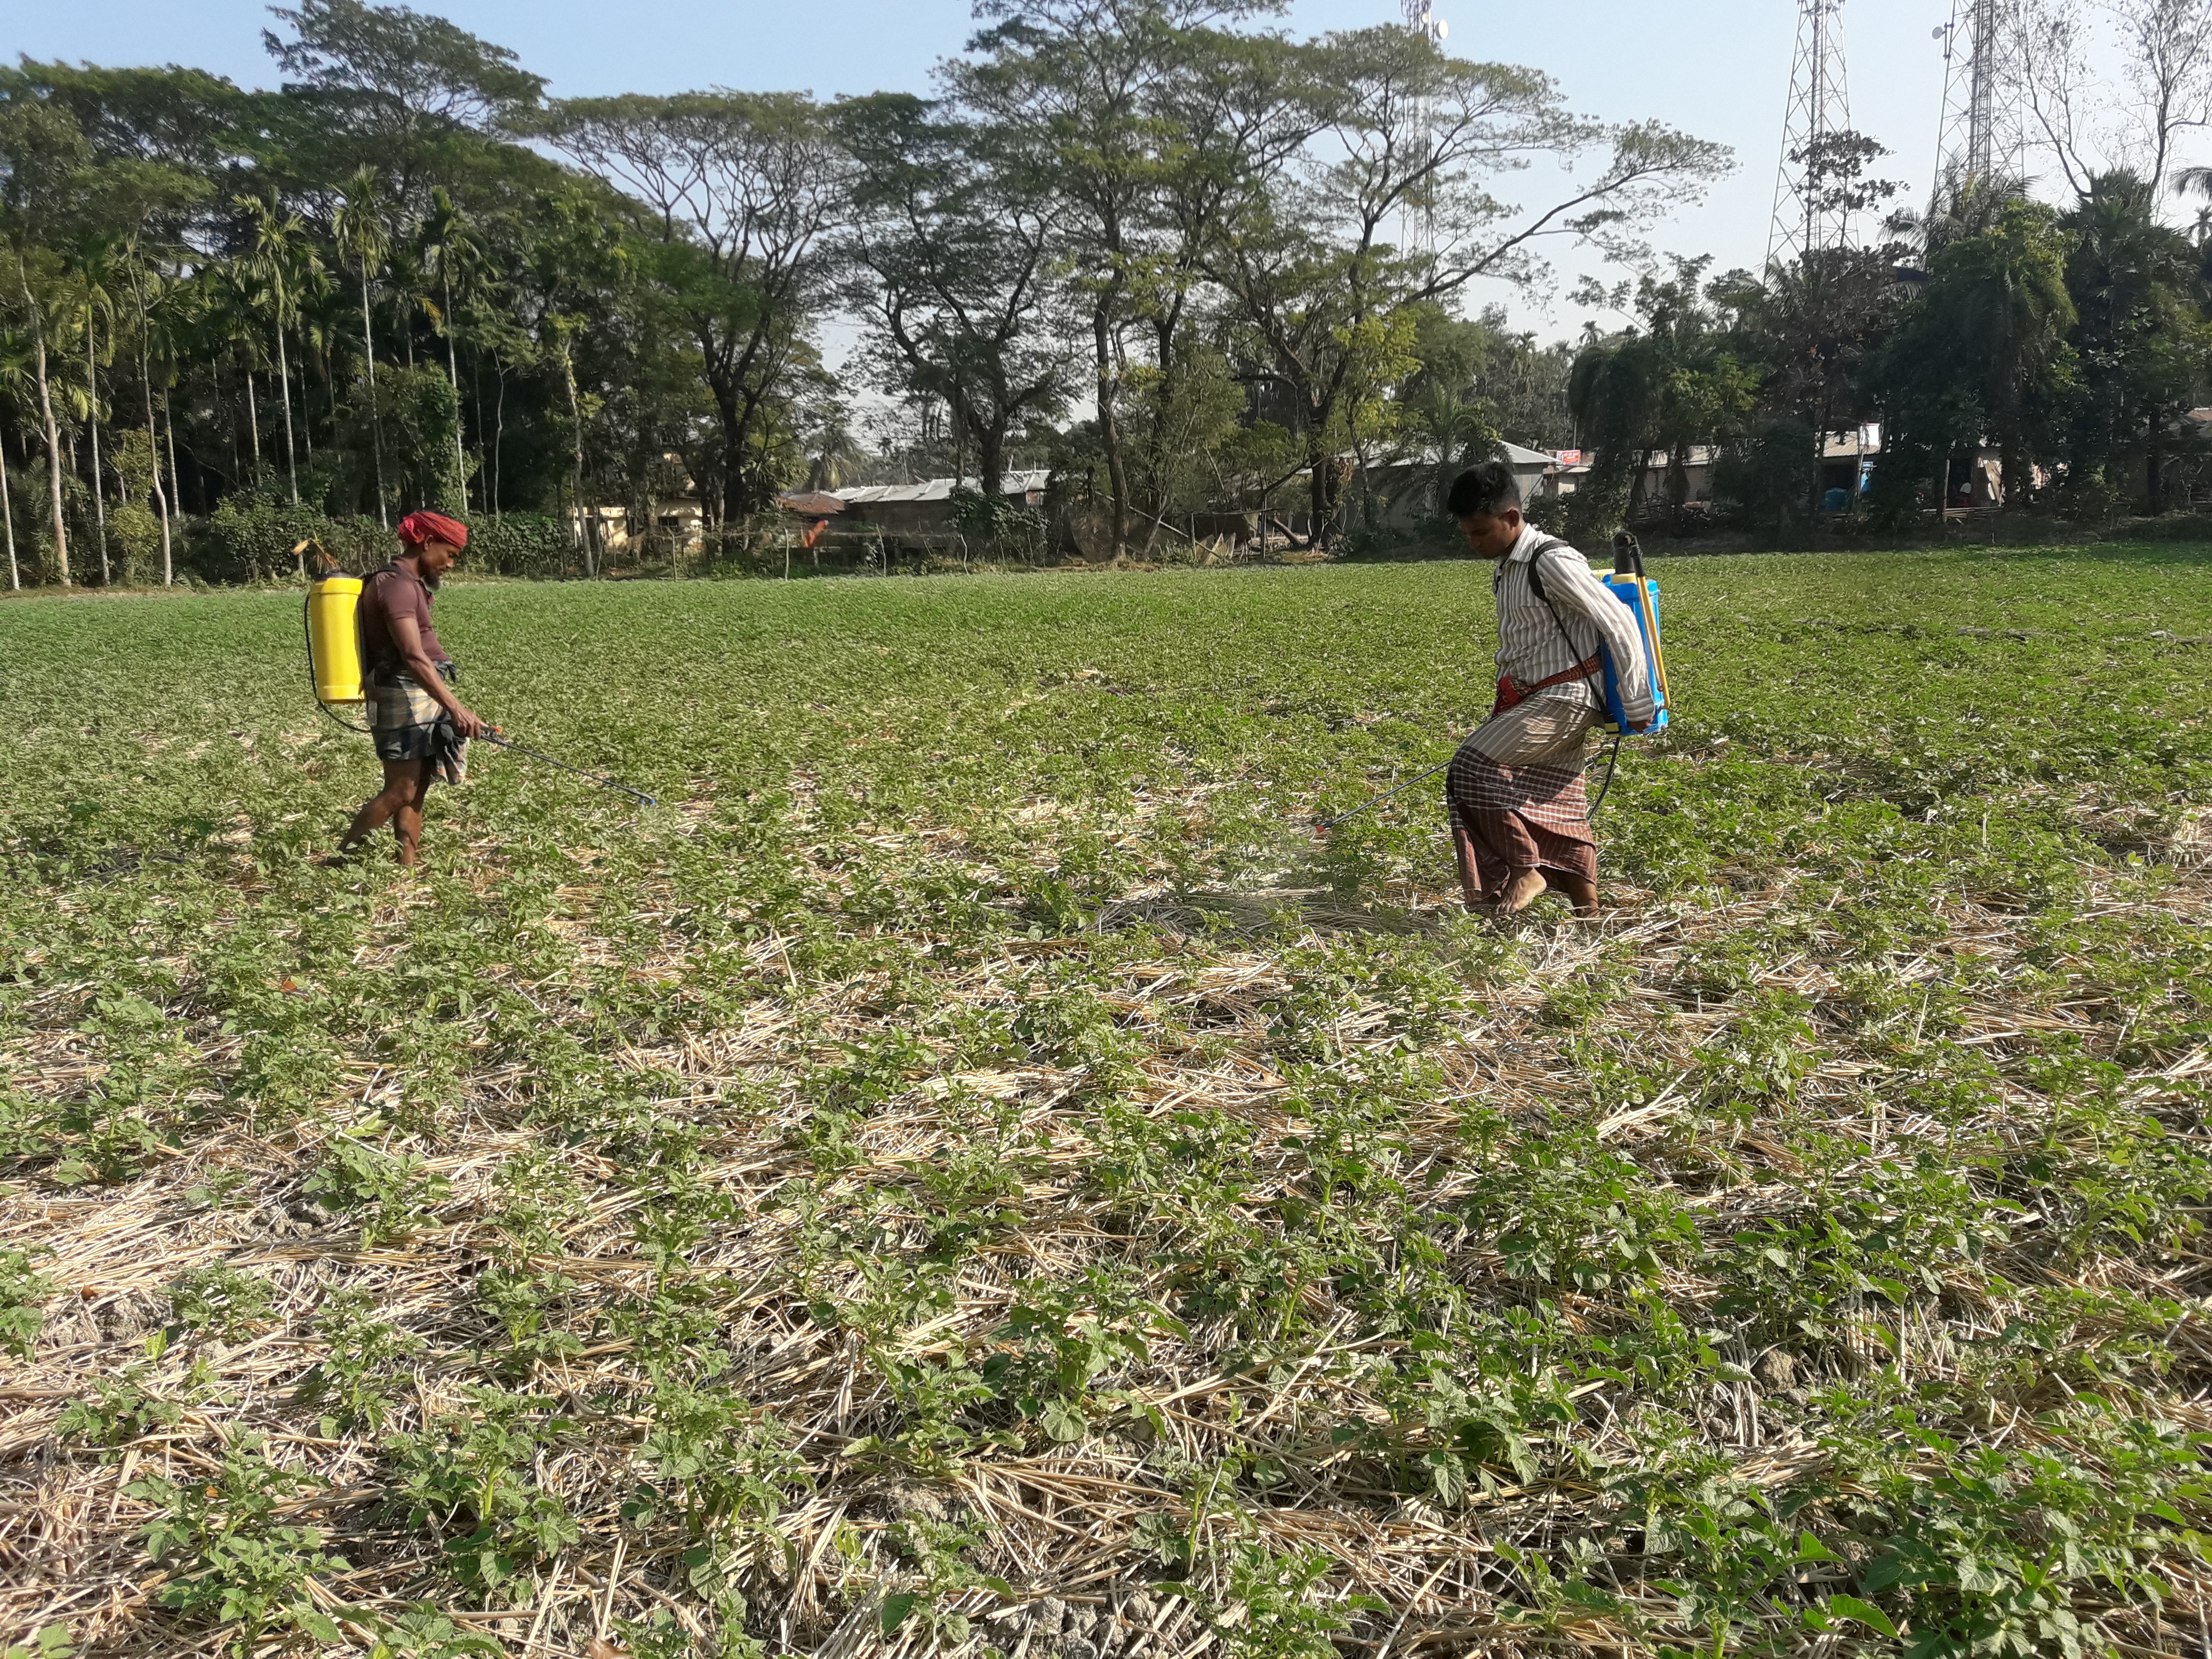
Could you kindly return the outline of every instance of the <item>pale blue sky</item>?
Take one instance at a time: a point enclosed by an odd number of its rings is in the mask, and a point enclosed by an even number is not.
[[[1608,119],[1657,118],[1735,149],[1737,173],[1655,234],[1660,250],[1715,254],[1717,269],[1759,264],[1764,254],[1797,12],[1787,0],[1689,0],[1664,7],[1615,0],[1504,7],[1468,0],[1436,0],[1451,31],[1446,49],[1463,56],[1529,64],[1554,76],[1577,109]],[[958,49],[973,27],[967,0],[663,0],[611,5],[570,0],[416,0],[416,5],[514,50],[560,94],[676,91],[714,83],[754,89],[807,88],[823,96],[883,88],[926,89],[934,60]],[[16,0],[0,6],[0,53],[110,63],[185,62],[247,83],[272,84],[276,78],[258,39],[267,12],[252,0]],[[1843,11],[1854,124],[1895,152],[1882,169],[1924,197],[1931,176],[1943,70],[1930,29],[1947,17],[1949,0],[1849,0]],[[1395,20],[1396,0],[1297,0],[1284,21],[1302,33]],[[1519,321],[1547,337],[1574,332],[1582,316],[1561,297],[1489,289],[1470,294],[1471,304],[1506,301]],[[1533,201],[1548,181],[1536,173],[1515,182],[1522,198]],[[1580,264],[1563,258],[1562,289]]]

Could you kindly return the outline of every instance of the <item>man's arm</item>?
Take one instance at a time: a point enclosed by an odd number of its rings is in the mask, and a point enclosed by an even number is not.
[[[1629,608],[1592,572],[1580,554],[1558,549],[1545,555],[1546,592],[1583,615],[1594,624],[1613,662],[1627,724],[1633,728],[1647,725],[1656,714],[1650,692],[1650,676],[1640,630]]]
[[[410,615],[387,615],[387,623],[398,653],[408,672],[437,701],[464,738],[479,737],[484,729],[483,723],[455,698],[433,660],[427,655],[415,617]]]

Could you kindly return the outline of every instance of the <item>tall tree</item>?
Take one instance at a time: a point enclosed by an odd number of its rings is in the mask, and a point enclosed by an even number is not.
[[[454,298],[457,288],[465,301],[482,269],[484,257],[479,241],[443,186],[433,189],[430,210],[418,229],[416,250],[425,279],[436,284],[439,296],[434,320],[447,345],[448,378],[458,400],[460,394],[456,345],[458,319]],[[465,479],[467,471],[461,427],[457,422],[454,431],[456,477]]]
[[[1108,479],[1110,539],[1117,550],[1128,543],[1133,498],[1119,409],[1126,370],[1125,331],[1138,318],[1157,251],[1152,233],[1166,151],[1176,138],[1160,106],[1183,33],[1218,16],[1248,13],[1253,6],[1196,0],[979,0],[976,15],[992,24],[970,44],[975,60],[948,68],[951,91],[1007,143],[1049,169],[1066,209],[1072,245],[1071,278],[1090,336],[1095,428]]]
[[[384,475],[382,418],[377,391],[375,349],[372,315],[374,273],[387,254],[390,244],[384,213],[386,200],[379,178],[371,169],[362,168],[348,180],[345,201],[333,222],[333,233],[340,246],[353,256],[360,274],[362,327],[372,438],[377,510],[380,525],[389,526]]]
[[[90,149],[74,118],[46,99],[21,72],[0,70],[0,227],[11,251],[12,274],[30,325],[40,424],[47,457],[50,522],[58,580],[66,588],[71,581],[64,499],[62,441],[55,412],[46,338],[47,306],[40,295],[58,262],[51,250],[62,245],[80,222],[85,178],[93,162]]]
[[[1986,436],[2000,447],[2007,498],[2016,502],[2026,499],[2032,453],[2056,421],[2073,384],[2074,359],[2067,337],[2076,315],[2064,278],[2071,240],[2053,210],[2039,203],[2006,203],[1990,229],[1952,241],[1936,254],[1923,298],[1909,312],[1872,368],[1885,411],[1885,466],[1890,490],[1917,466],[1946,471],[1954,449]]]
[[[1071,350],[1067,324],[1053,278],[1059,213],[1050,181],[986,130],[911,95],[888,94],[847,103],[836,112],[837,134],[856,163],[852,226],[844,243],[853,276],[845,290],[848,305],[869,320],[887,389],[941,398],[976,446],[978,485],[993,500],[1000,489],[1008,435],[1023,419],[1055,413],[1066,399]]]
[[[831,233],[845,210],[848,169],[822,110],[803,96],[720,92],[565,100],[551,106],[544,131],[551,142],[600,179],[646,204],[657,243],[648,266],[689,322],[720,426],[723,514],[732,517],[769,505],[775,487],[753,460],[808,352],[806,335],[832,292]]]
[[[84,332],[86,378],[86,427],[90,453],[91,487],[102,585],[111,582],[112,571],[106,514],[106,487],[102,468],[99,331],[102,321],[108,323],[112,342],[115,308],[112,288],[118,280],[119,243],[96,231],[80,232],[73,249],[75,295]]]
[[[298,319],[300,292],[315,260],[298,216],[283,214],[260,198],[240,197],[233,204],[245,219],[250,240],[243,259],[269,312],[270,326],[274,336],[283,419],[289,491],[293,504],[298,504],[298,467],[293,421],[288,337]]]
[[[135,241],[129,246],[125,270],[137,322],[137,337],[139,371],[150,469],[150,486],[158,517],[161,543],[163,586],[173,585],[174,574],[170,488],[164,484],[161,448],[156,424],[156,401],[152,366],[154,360],[153,319],[161,302],[162,286],[160,272]]]
[[[2201,258],[2180,233],[2159,222],[2157,197],[2148,179],[2124,171],[2099,175],[2062,223],[2072,240],[2065,261],[2065,283],[2075,313],[2072,337],[2078,380],[2068,427],[2068,479],[2104,478],[2115,461],[2141,456],[2147,497],[2155,507],[2164,497],[2163,461],[2171,440],[2212,366],[2212,332],[2204,315],[2205,283]]]
[[[1346,401],[1370,373],[1365,356],[1389,339],[1389,319],[1401,308],[1449,300],[1480,277],[1531,284],[1545,270],[1537,251],[1548,239],[1568,237],[1618,256],[1636,251],[1635,234],[1663,210],[1694,196],[1726,166],[1723,149],[1653,124],[1609,128],[1568,112],[1548,79],[1526,69],[1452,58],[1401,27],[1328,36],[1310,58],[1310,83],[1325,100],[1316,143],[1286,158],[1218,243],[1211,268],[1255,343],[1254,372],[1273,381],[1295,410],[1308,454],[1313,525],[1324,538],[1334,517],[1337,472],[1332,453],[1346,440]],[[1589,168],[1547,204],[1522,209],[1492,193],[1501,175],[1540,158]],[[1408,214],[1428,225],[1432,246],[1412,252],[1389,239]]]
[[[27,337],[0,329],[0,410],[22,410],[31,407],[33,390],[32,348]],[[21,590],[21,581],[8,477],[9,465],[4,438],[0,436],[0,525],[4,525],[10,590]]]
[[[2103,0],[2098,7],[2109,27],[2109,48],[2092,52],[2092,17],[2066,0],[2022,0],[2007,36],[2016,58],[2012,66],[2037,145],[2054,160],[2076,198],[2087,197],[2094,181],[2116,168],[2133,172],[2156,193],[2168,185],[2187,135],[2212,125],[2212,0]],[[2098,63],[2116,60],[2124,87],[2113,88],[2098,73]]]
[[[469,33],[447,21],[399,5],[368,4],[360,0],[304,0],[295,8],[271,7],[271,15],[293,30],[290,40],[264,30],[264,46],[293,80],[288,87],[313,116],[313,136],[328,147],[334,175],[366,167],[390,182],[392,195],[403,209],[415,204],[429,173],[468,151],[455,137],[494,133],[522,118],[543,99],[544,80],[520,68],[515,53]]]

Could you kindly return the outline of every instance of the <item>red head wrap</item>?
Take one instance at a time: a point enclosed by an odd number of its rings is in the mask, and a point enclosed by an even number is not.
[[[468,527],[456,520],[434,512],[424,510],[410,514],[399,524],[398,532],[403,542],[418,546],[433,538],[447,543],[458,548],[465,547],[469,538]]]

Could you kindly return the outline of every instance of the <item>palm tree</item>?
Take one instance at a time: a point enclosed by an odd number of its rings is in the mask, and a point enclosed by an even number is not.
[[[551,312],[544,319],[550,349],[561,368],[570,413],[573,440],[573,471],[572,485],[587,577],[595,578],[599,575],[598,513],[596,505],[587,504],[585,493],[585,437],[574,360],[573,338],[585,325],[585,319],[574,313]]]
[[[454,288],[458,278],[465,303],[483,263],[482,251],[470,228],[442,185],[433,189],[431,210],[421,227],[417,252],[425,277],[438,282],[441,301],[433,318],[447,346],[449,379],[459,403],[459,393],[455,341]],[[457,421],[454,430],[456,477],[465,496],[466,468],[460,423]]]
[[[44,313],[32,288],[25,251],[19,246],[15,251],[18,283],[32,325],[34,378],[39,398],[40,420],[47,453],[51,520],[59,584],[65,588],[71,586],[64,514],[60,437],[54,411],[44,331]]]
[[[319,262],[297,291],[301,334],[311,362],[319,368],[325,382],[326,415],[335,432],[337,424],[337,356],[347,338],[351,307],[337,284]],[[303,411],[307,410],[307,365],[303,363]],[[307,447],[312,462],[312,416],[304,423],[310,435]]]
[[[301,368],[300,434],[303,453],[311,468],[313,461],[312,409],[309,395],[309,370],[319,349],[327,379],[329,331],[318,341],[323,318],[342,297],[313,243],[304,239],[295,247],[289,281],[294,322],[309,354]]]
[[[1968,363],[1978,366],[1985,408],[2002,453],[2007,495],[2014,498],[2026,485],[2028,426],[2036,394],[2060,358],[2077,313],[2064,278],[2068,239],[2051,210],[2039,203],[2008,202],[1989,229],[1945,246],[1936,258],[1925,304]]]
[[[213,308],[207,277],[161,284],[155,274],[143,323],[149,350],[157,355],[162,368],[161,427],[162,449],[167,457],[169,491],[178,513],[183,513],[181,476],[177,458],[173,408],[169,393],[179,376],[179,366],[205,354],[199,348],[205,338],[204,325]],[[164,585],[172,582],[173,574],[165,556]]]
[[[110,554],[106,532],[101,450],[96,328],[104,317],[112,329],[114,306],[109,285],[117,279],[117,245],[111,238],[89,234],[77,240],[75,262],[82,287],[79,298],[82,312],[88,376],[86,422],[90,444],[94,507],[103,586],[111,581]]]
[[[836,491],[867,458],[867,452],[854,436],[841,410],[826,422],[819,434],[810,461],[805,489],[811,492]]]
[[[0,405],[13,404],[20,410],[27,408],[33,384],[31,343],[26,337],[11,331],[0,331]],[[9,496],[4,444],[0,444],[0,522],[4,522],[10,590],[20,590],[21,583]]]
[[[2075,238],[2067,258],[2066,281],[2079,314],[2075,336],[2077,350],[2090,367],[2075,432],[2090,441],[2084,459],[2099,466],[2114,452],[2141,447],[2145,455],[2147,484],[2154,503],[2161,498],[2162,439],[2191,401],[2191,380],[2182,354],[2160,348],[2190,337],[2200,287],[2197,257],[2185,234],[2159,221],[2157,192],[2148,181],[2129,171],[2116,170],[2094,176],[2063,223]]]
[[[1988,233],[1996,227],[2008,204],[2027,198],[2029,179],[2001,173],[1982,175],[1954,171],[1942,179],[1927,213],[1904,206],[1882,220],[1883,232],[1895,240],[1918,243],[1924,260],[1931,264],[1942,250],[1954,242]]]
[[[2212,167],[2191,167],[2180,169],[2174,174],[2173,185],[2176,193],[2196,197],[2199,202],[2198,212],[2191,233],[2196,243],[2202,246],[2212,233]]]
[[[125,268],[137,315],[139,361],[151,471],[151,487],[161,533],[163,586],[171,586],[174,579],[169,494],[163,483],[161,447],[155,423],[155,399],[151,372],[151,314],[161,295],[161,279],[158,269],[143,255],[134,239],[127,252]],[[149,289],[155,298],[149,304]]]
[[[362,327],[373,438],[378,514],[380,525],[389,526],[382,468],[380,416],[377,398],[372,317],[373,266],[382,264],[389,251],[389,240],[381,215],[383,204],[380,183],[373,168],[362,167],[349,181],[345,200],[336,216],[332,230],[340,246],[355,255],[361,270]]]
[[[297,465],[290,400],[287,334],[298,315],[298,281],[304,261],[313,261],[313,252],[306,247],[302,223],[296,216],[281,215],[268,203],[258,198],[240,196],[234,203],[248,217],[252,240],[246,262],[269,303],[276,340],[283,416],[290,500],[298,505]]]
[[[253,370],[264,358],[258,348],[255,321],[260,289],[256,275],[243,259],[234,258],[210,266],[210,313],[203,319],[212,324],[212,353],[218,360],[225,355],[241,364],[253,483],[258,487],[264,473]]]

